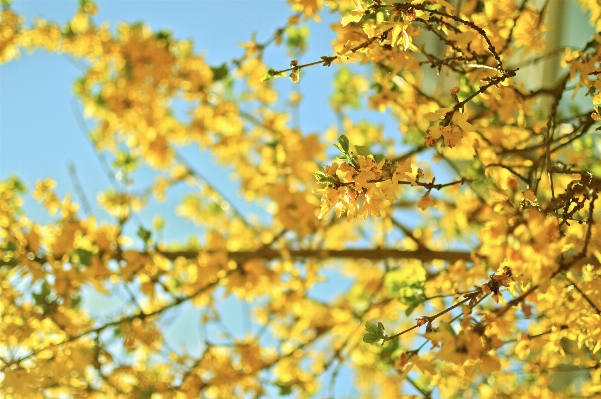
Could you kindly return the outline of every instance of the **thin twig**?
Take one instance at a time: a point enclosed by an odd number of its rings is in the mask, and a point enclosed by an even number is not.
[[[430,323],[439,317],[445,314],[458,307],[471,300],[479,294],[481,293],[481,290],[477,290],[477,291],[466,294],[466,298],[455,304],[432,316],[424,316],[419,319],[423,319],[427,323]],[[384,341],[388,341],[400,336],[421,326],[426,323],[418,322],[413,326],[409,328],[391,336],[388,336],[383,339]]]
[[[601,309],[599,309],[591,299],[580,289],[576,283],[568,277],[566,273],[562,273],[562,277],[572,285],[576,291],[578,291],[588,304],[595,310],[597,314],[601,315]]]
[[[76,169],[75,164],[71,162],[68,167],[69,173],[70,178],[74,187],[76,193],[81,203],[86,217],[90,217],[93,213],[88,200],[84,191],[78,178]]]

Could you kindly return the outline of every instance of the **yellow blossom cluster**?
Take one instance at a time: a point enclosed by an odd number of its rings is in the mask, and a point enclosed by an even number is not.
[[[329,166],[324,166],[324,172],[319,172],[316,176],[320,182],[326,184],[325,188],[314,190],[318,195],[322,193],[320,219],[332,209],[334,208],[338,217],[346,213],[348,221],[358,216],[366,218],[370,215],[381,216],[381,201],[394,202],[397,198],[396,193],[399,187],[399,182],[406,181],[416,186],[421,171],[413,172],[410,162],[406,160],[393,166],[384,159],[377,163],[372,155],[356,155],[356,162],[349,163],[343,162],[336,162]]]

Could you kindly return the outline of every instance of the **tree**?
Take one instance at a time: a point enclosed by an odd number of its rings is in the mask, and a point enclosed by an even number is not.
[[[23,211],[24,184],[15,176],[0,183],[0,312],[0,390],[5,397],[198,397],[335,396],[335,381],[344,370],[351,370],[356,397],[388,397],[595,397],[601,389],[601,251],[598,195],[601,190],[599,126],[601,38],[597,33],[577,47],[558,48],[544,41],[545,16],[554,2],[450,0],[360,1],[289,0],[294,15],[265,42],[246,41],[243,55],[230,64],[209,66],[187,41],[141,24],[111,27],[94,22],[95,3],[83,0],[70,22],[64,26],[40,20],[27,26],[6,0],[0,18],[0,61],[13,62],[20,51],[48,50],[84,60],[89,67],[73,87],[93,128],[88,135],[99,154],[110,161],[115,185],[96,197],[111,218],[84,216],[72,196],[58,197],[53,179],[38,180],[31,193],[53,217],[47,224],[29,219]],[[290,125],[287,113],[302,99],[296,92],[287,105],[279,99],[279,76],[298,82],[309,68],[337,68],[331,105],[341,124],[312,135]],[[232,167],[245,197],[272,211],[269,220],[250,220],[183,158],[180,148],[196,145]],[[142,208],[184,184],[188,189],[176,211],[199,225],[200,236],[187,242],[166,242],[160,238],[161,217],[152,224],[138,216]],[[165,318],[188,303],[197,307],[202,317],[198,322],[213,329],[197,353],[170,349]],[[308,33],[305,22],[330,11],[338,15],[332,52],[313,62],[300,63]],[[121,314],[109,320],[93,317],[80,302],[85,286],[104,293],[121,286],[131,298]],[[219,301],[233,296],[251,307],[253,327],[247,335],[227,332]],[[330,267],[344,272],[352,284],[340,295],[318,300],[311,291]],[[532,71],[547,58],[562,63],[558,78],[533,88]],[[397,141],[384,135],[383,127],[360,117],[363,106],[379,110],[398,127]],[[295,57],[288,68],[264,65],[263,53],[284,43]],[[598,1],[580,0],[595,30],[600,30]],[[172,110],[175,99],[194,108],[190,120],[179,119]],[[151,169],[155,179],[149,187],[136,182],[139,169]],[[86,196],[76,189],[82,206]]]

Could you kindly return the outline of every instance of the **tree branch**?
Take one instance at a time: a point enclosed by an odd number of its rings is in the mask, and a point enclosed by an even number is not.
[[[422,261],[445,260],[451,262],[462,260],[465,261],[471,261],[471,253],[462,251],[444,251],[422,250],[408,251],[385,248],[375,249],[358,248],[339,250],[315,249],[310,249],[290,250],[280,251],[269,248],[264,248],[254,251],[233,251],[227,252],[228,258],[237,262],[244,262],[254,258],[258,258],[266,260],[284,259],[288,257],[293,258],[312,258],[325,259],[348,258],[372,260],[395,259],[414,259]],[[181,257],[189,259],[196,258],[201,251],[159,251],[162,255],[171,260]]]

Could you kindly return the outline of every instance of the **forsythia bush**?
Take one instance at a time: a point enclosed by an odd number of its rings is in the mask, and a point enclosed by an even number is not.
[[[97,151],[112,160],[116,185],[96,197],[111,219],[83,216],[73,196],[58,197],[53,179],[38,180],[30,193],[53,216],[47,224],[28,219],[22,204],[27,190],[16,176],[0,183],[0,396],[8,398],[84,397],[189,398],[255,398],[290,394],[296,397],[336,397],[337,380],[353,386],[354,397],[376,398],[418,397],[597,398],[601,391],[601,285],[600,164],[601,32],[586,38],[579,47],[560,47],[545,40],[546,18],[552,2],[521,0],[339,0],[289,0],[292,15],[268,42],[245,41],[242,56],[229,65],[209,66],[190,42],[142,24],[112,26],[95,22],[96,4],[84,0],[67,25],[37,19],[29,25],[5,0],[0,15],[0,62],[15,62],[19,53],[43,50],[84,60],[88,68],[73,87],[92,126],[89,136]],[[311,79],[308,68],[336,68],[331,105],[341,124],[313,134],[292,126],[275,78]],[[194,145],[232,168],[243,196],[270,210],[271,220],[250,220],[181,155],[181,148]],[[176,214],[198,224],[202,235],[189,242],[164,242],[158,233],[164,221],[157,219],[151,229],[137,215],[153,201],[163,201],[174,186],[188,186]],[[263,63],[264,52],[283,44],[301,56],[306,46],[307,20],[319,21],[326,12],[337,15],[331,53],[307,63],[285,59],[279,67]],[[190,303],[198,309],[198,323],[222,334],[207,335],[198,352],[171,349],[165,321]],[[112,318],[95,317],[81,302],[83,289],[109,294],[118,287],[131,295],[130,303]],[[219,302],[231,296],[249,305],[253,327],[245,335],[226,331]],[[351,280],[344,292],[325,301],[311,294],[331,269]],[[398,140],[392,140],[378,124],[360,117],[361,107],[379,110],[395,123]],[[591,0],[579,0],[596,32],[600,30],[601,3]],[[558,63],[559,76],[548,76],[540,86],[533,78],[544,60]],[[144,166],[155,174],[151,187],[136,183],[136,171]],[[174,100],[194,108],[190,120],[181,120],[173,111]],[[133,227],[138,236],[128,237],[124,230]],[[296,92],[292,106],[303,100]]]

